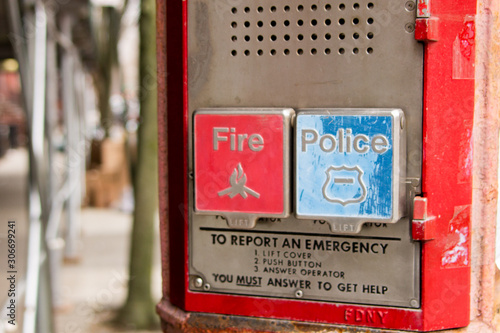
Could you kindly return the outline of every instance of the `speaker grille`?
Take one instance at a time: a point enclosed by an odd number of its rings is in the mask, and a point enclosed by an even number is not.
[[[380,28],[380,24],[376,18],[381,15],[377,10],[377,5],[375,1],[365,1],[313,3],[273,1],[265,5],[257,4],[253,1],[244,0],[231,7],[231,15],[227,16],[227,39],[231,47],[228,51],[233,56],[241,56],[245,57],[254,56],[307,56],[361,54],[372,55],[376,50],[373,43],[376,38],[376,33]]]

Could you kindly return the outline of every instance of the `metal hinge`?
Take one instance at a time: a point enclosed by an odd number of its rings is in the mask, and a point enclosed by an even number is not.
[[[439,39],[439,18],[431,16],[431,0],[417,0],[417,14],[415,28],[415,39],[419,41],[427,42],[436,41]]]
[[[436,218],[433,216],[428,216],[427,198],[423,197],[415,197],[413,201],[412,233],[412,239],[419,241],[426,241],[434,239],[436,231],[435,224]]]

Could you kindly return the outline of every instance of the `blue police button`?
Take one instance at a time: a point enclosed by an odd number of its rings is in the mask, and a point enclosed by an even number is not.
[[[320,109],[305,109],[298,113],[296,123],[295,181],[296,187],[295,198],[297,218],[320,219],[330,222],[333,232],[354,233],[359,232],[363,223],[372,222],[395,223],[403,216],[405,207],[406,139],[403,112],[398,109]]]

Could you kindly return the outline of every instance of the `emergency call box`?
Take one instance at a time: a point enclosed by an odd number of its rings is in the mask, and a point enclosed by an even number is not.
[[[455,73],[453,64],[465,64],[458,40],[467,17],[474,12],[473,0],[455,4],[447,0],[433,2],[417,0],[313,0],[190,0],[179,2],[168,0],[167,25],[173,35],[164,41],[165,91],[167,108],[159,119],[168,119],[168,126],[159,130],[168,141],[168,178],[168,190],[168,218],[163,217],[170,251],[167,300],[185,312],[244,317],[250,322],[262,322],[277,330],[275,319],[320,323],[424,331],[464,326],[468,324],[471,175],[469,166],[474,84]],[[439,19],[430,18],[437,12]]]

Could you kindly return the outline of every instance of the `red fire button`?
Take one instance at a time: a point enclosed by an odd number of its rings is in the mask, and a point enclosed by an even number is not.
[[[295,111],[289,109],[205,109],[194,112],[194,139],[195,209],[197,213],[219,214],[226,217],[230,226],[244,228],[254,227],[257,217],[286,217],[289,213],[290,132],[291,117]]]

